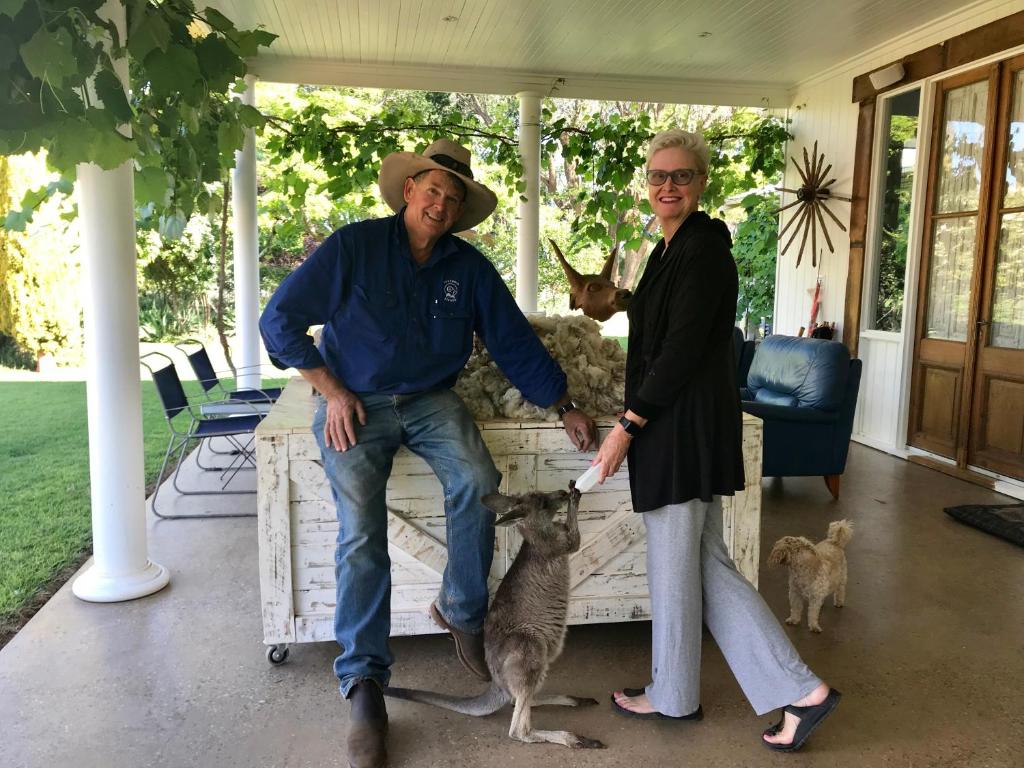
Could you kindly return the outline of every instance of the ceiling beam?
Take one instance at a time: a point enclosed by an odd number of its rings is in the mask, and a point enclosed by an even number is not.
[[[251,59],[249,71],[264,81],[317,85],[513,95],[525,91],[535,91],[546,97],[674,103],[783,108],[791,105],[792,91],[789,87],[765,82],[730,82],[695,79],[671,79],[612,77],[571,73],[543,73],[495,69],[369,64],[352,64],[332,60],[268,56]]]

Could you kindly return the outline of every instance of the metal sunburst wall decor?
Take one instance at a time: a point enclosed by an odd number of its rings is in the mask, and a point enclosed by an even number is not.
[[[844,233],[848,229],[826,204],[830,200],[852,201],[850,197],[834,194],[829,187],[837,180],[833,178],[824,181],[832,167],[831,163],[825,167],[825,154],[818,155],[818,142],[815,141],[811,157],[803,147],[803,168],[794,157],[790,158],[800,174],[802,185],[799,189],[776,187],[781,191],[796,194],[797,200],[777,209],[772,213],[778,213],[794,206],[801,206],[799,210],[779,232],[778,237],[780,241],[787,231],[796,224],[781,252],[785,254],[799,233],[803,231],[797,256],[796,267],[799,267],[807,240],[810,233],[812,253],[812,266],[817,266],[817,231],[819,224],[830,252],[835,252],[822,211],[826,213]]]

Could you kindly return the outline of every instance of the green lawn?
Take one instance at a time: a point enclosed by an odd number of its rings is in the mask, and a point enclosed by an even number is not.
[[[61,570],[78,559],[91,543],[90,498],[85,382],[23,382],[15,381],[0,384],[0,469],[0,626],[8,622]],[[170,435],[153,384],[147,381],[142,388],[146,483],[154,480]],[[190,395],[199,390],[196,382],[183,382]]]

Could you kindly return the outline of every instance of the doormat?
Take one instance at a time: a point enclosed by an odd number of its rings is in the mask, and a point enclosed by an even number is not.
[[[958,521],[1000,537],[1024,547],[1024,504],[1011,504],[1007,505],[966,505],[947,507],[944,511]]]

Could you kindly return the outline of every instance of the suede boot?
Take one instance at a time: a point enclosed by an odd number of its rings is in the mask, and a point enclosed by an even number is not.
[[[347,751],[350,768],[385,768],[387,757],[385,743],[388,721],[384,697],[379,683],[371,679],[362,679],[353,685],[347,697],[351,704]]]

